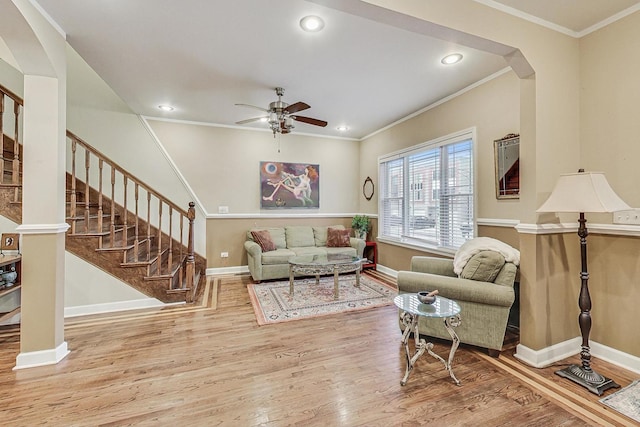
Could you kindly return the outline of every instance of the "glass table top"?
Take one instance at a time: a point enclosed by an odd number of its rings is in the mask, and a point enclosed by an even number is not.
[[[355,256],[340,254],[310,254],[308,255],[301,255],[292,257],[288,260],[289,264],[296,265],[328,266],[335,265],[354,264],[365,261],[365,259]]]
[[[400,294],[394,298],[394,302],[397,307],[406,312],[416,315],[427,317],[442,318],[455,316],[460,313],[461,310],[459,304],[455,301],[439,296],[436,297],[436,301],[432,304],[422,304],[417,298],[416,294],[407,293],[405,294]]]

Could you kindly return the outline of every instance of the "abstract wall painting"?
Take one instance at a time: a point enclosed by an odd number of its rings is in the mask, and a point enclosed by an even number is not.
[[[261,196],[260,205],[262,209],[305,208],[319,208],[319,165],[315,164],[275,162],[262,161],[260,165],[260,174]]]

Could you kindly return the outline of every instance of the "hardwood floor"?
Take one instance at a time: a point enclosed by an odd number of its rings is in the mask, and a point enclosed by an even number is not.
[[[457,387],[439,362],[425,354],[418,362],[405,387],[399,385],[404,366],[396,306],[257,327],[246,288],[249,276],[232,276],[211,280],[200,305],[188,308],[173,308],[67,320],[65,338],[72,353],[57,365],[12,371],[20,347],[16,328],[0,328],[0,424],[4,426],[123,426],[127,425],[234,426],[357,426],[433,425],[438,426],[537,426],[632,425],[632,421],[598,403],[599,397],[552,373],[560,366],[577,361],[577,357],[547,369],[530,369],[512,357],[514,342],[508,343],[499,359],[489,357],[485,351],[462,345],[456,354],[453,370],[463,385]],[[597,359],[592,362],[600,373],[614,378],[624,387],[637,375]],[[446,342],[436,342],[435,352],[447,354]]]

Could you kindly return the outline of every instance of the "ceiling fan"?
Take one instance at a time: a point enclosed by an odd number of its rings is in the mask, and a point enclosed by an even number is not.
[[[294,128],[293,121],[297,121],[321,127],[326,127],[328,123],[325,121],[308,117],[296,115],[295,113],[308,109],[310,106],[303,102],[299,102],[289,105],[281,100],[285,89],[276,86],[275,90],[279,100],[270,103],[267,109],[247,104],[236,104],[234,105],[248,107],[260,110],[268,114],[267,115],[243,120],[236,122],[236,124],[244,124],[256,121],[264,121],[268,123],[275,137],[276,133],[287,134]]]

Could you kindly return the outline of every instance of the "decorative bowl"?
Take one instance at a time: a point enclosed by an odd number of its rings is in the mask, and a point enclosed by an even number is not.
[[[417,293],[417,297],[420,302],[426,304],[433,304],[436,300],[436,295],[431,292],[423,291]]]

